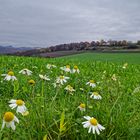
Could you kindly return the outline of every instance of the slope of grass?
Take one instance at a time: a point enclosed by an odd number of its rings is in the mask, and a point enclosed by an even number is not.
[[[140,99],[140,91],[138,90],[134,92],[135,89],[140,86],[140,67],[138,59],[140,54],[98,54],[89,53],[53,59],[16,57],[2,56],[0,58],[0,74],[6,73],[11,69],[14,73],[18,80],[14,82],[10,81],[4,81],[2,76],[1,78],[0,89],[0,113],[1,117],[0,121],[0,125],[2,125],[3,115],[5,112],[10,111],[16,115],[20,121],[16,126],[16,130],[14,131],[5,127],[0,133],[0,139],[25,140],[35,140],[48,139],[52,140],[56,139],[69,140],[86,140],[84,139],[93,140],[102,140],[109,139],[107,140],[138,139],[140,136],[140,111],[139,107]],[[100,135],[88,133],[88,129],[83,128],[82,122],[86,120],[82,116],[92,116],[96,118],[100,124],[106,128]],[[25,116],[16,113],[16,110],[12,110],[8,105],[8,101],[11,99],[20,99],[24,100],[25,104],[29,111],[29,115]],[[62,75],[67,76],[71,78],[64,85],[55,88],[53,84],[58,76]],[[72,69],[76,64],[80,70],[79,74],[72,74],[64,72],[59,68],[66,65],[70,65]],[[89,92],[97,92],[102,96],[101,100],[90,99]],[[34,73],[30,76],[23,75],[18,73],[22,68],[27,68]],[[71,85],[76,90],[72,95],[64,89],[67,85]],[[92,79],[96,81],[97,86],[94,89],[85,84]],[[50,81],[43,81],[39,78],[38,74],[45,74],[49,76]],[[81,102],[86,104],[86,112],[81,112],[78,108]],[[58,68],[47,69],[46,66],[49,63],[54,64]],[[36,82],[34,86],[29,85],[28,82],[31,78]],[[125,62],[129,63],[125,70],[122,67]],[[114,73],[116,80],[111,79]],[[83,91],[79,90],[83,87]],[[59,126],[61,121],[61,127]]]
[[[133,64],[140,64],[140,53],[83,53],[85,54],[80,54],[71,56],[67,56],[66,59],[78,59],[78,60],[80,59],[82,61],[93,61],[93,60],[95,61],[108,62],[106,61],[111,62],[116,62],[123,63],[127,62]]]

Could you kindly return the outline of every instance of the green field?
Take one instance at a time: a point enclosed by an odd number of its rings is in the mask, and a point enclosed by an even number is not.
[[[0,132],[0,139],[5,140],[61,140],[95,140],[140,140],[140,72],[140,53],[122,53],[118,54],[104,53],[83,53],[85,54],[74,55],[58,58],[54,58],[50,59],[46,58],[24,57],[4,56],[0,56],[0,73],[3,74],[13,71],[17,79],[16,81],[6,81],[3,76],[1,76],[0,91],[0,116],[1,114],[0,124],[2,127],[3,117],[6,112],[12,112],[19,119],[19,123],[15,123],[16,127],[15,131],[5,126]],[[82,117],[89,116],[97,119],[98,123],[105,127],[105,130],[101,131],[100,135],[88,133],[88,128],[84,128],[82,122],[87,121]],[[19,113],[16,113],[16,109],[11,109],[8,102],[12,99],[20,99],[24,101],[29,113],[26,117]],[[59,68],[69,64],[72,69],[75,65],[79,67],[80,73],[67,73]],[[64,85],[54,87],[55,79],[61,75],[70,77]],[[103,99],[98,100],[91,98],[89,92],[98,92]],[[20,74],[19,71],[25,68],[30,70],[34,73],[30,76]],[[76,90],[72,94],[65,90],[66,85],[70,85]],[[95,80],[96,87],[93,88],[85,84],[90,80]],[[50,79],[50,81],[45,81],[40,78],[39,74],[47,75]],[[47,69],[46,64],[52,64],[58,66],[55,68]],[[85,111],[80,111],[79,106],[81,103],[85,104]],[[35,81],[35,85],[31,85],[27,82],[32,79]],[[127,63],[125,68],[122,67]]]
[[[74,59],[75,61],[75,59],[83,61],[87,60],[88,61],[93,61],[94,59],[94,61],[109,62],[114,62],[123,63],[127,62],[133,64],[140,64],[140,53],[85,53],[83,54],[68,56],[66,58]]]

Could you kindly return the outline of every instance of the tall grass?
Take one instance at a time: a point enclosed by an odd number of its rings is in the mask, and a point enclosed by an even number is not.
[[[2,56],[0,58],[0,73],[6,73],[10,70],[14,71],[15,75],[18,80],[13,83],[10,81],[3,81],[3,77],[1,77],[0,90],[0,114],[1,116],[0,125],[2,125],[3,114],[7,111],[10,111],[16,114],[20,121],[16,126],[15,132],[5,127],[0,133],[0,139],[27,140],[35,140],[48,139],[52,140],[56,139],[73,140],[83,140],[87,139],[92,140],[103,140],[108,139],[106,140],[139,139],[140,137],[140,111],[139,107],[140,103],[140,91],[133,93],[134,89],[140,86],[140,66],[138,64],[133,64],[129,58],[124,55],[125,61],[117,61],[116,56],[112,55],[110,59],[115,59],[115,62],[111,61],[110,62],[102,60],[102,54],[100,54],[100,61],[97,61],[97,53],[95,56],[91,54],[84,54],[73,56],[53,59],[16,57]],[[82,117],[87,115],[95,117],[101,125],[102,124],[106,129],[99,135],[89,134],[87,129],[83,128],[82,122],[86,120]],[[8,101],[11,99],[23,99],[29,111],[29,115],[24,117],[17,113],[8,106]],[[69,76],[70,78],[67,83],[60,87],[54,88],[53,84],[57,76],[61,75]],[[80,74],[71,74],[63,72],[60,67],[68,64],[72,67],[76,64],[80,70]],[[97,100],[91,99],[88,93],[91,91],[97,91],[102,96],[102,100]],[[26,76],[18,73],[23,67],[33,71],[33,76]],[[92,79],[99,83],[96,88],[92,89],[85,83]],[[69,84],[77,91],[72,95],[63,89]],[[51,80],[49,81],[43,81],[39,78],[39,74],[47,74]],[[82,112],[77,108],[81,102],[86,104],[86,111]],[[49,63],[54,64],[58,68],[49,70],[45,67]],[[34,86],[30,86],[27,81],[32,79],[36,82]],[[128,65],[126,69],[121,68],[126,61]],[[114,73],[117,80],[113,81],[111,78]],[[121,58],[123,60],[121,55],[118,54],[117,58]],[[81,92],[80,87],[85,90]],[[138,61],[136,56],[134,61]]]

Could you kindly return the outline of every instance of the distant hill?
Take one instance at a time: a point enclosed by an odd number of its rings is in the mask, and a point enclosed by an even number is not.
[[[11,46],[0,46],[0,54],[13,54],[13,53],[25,51],[31,50],[34,48],[26,47],[19,47],[19,48]]]
[[[66,55],[75,54],[87,51],[102,52],[140,52],[140,45],[135,43],[136,44],[132,43],[134,44],[124,41],[112,41],[108,42],[102,41],[101,42],[97,41],[98,42],[93,41],[91,42],[85,42],[75,43],[63,44],[47,47],[49,48],[37,48],[28,50],[20,51],[17,52],[13,54],[15,55],[20,56],[31,56],[48,57],[55,57],[62,56]]]

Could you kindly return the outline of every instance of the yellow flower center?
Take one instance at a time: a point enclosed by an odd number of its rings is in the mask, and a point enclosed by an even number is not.
[[[98,96],[99,94],[97,92],[93,92],[94,95]]]
[[[90,121],[91,124],[95,126],[98,124],[97,120],[95,118],[91,118]]]
[[[14,76],[14,72],[10,71],[9,70],[8,75],[13,76]]]
[[[24,101],[20,100],[16,100],[16,104],[19,106],[22,106],[24,103]]]
[[[81,108],[85,108],[85,104],[81,103],[80,106]]]
[[[91,83],[95,83],[95,81],[93,80],[88,81]]]
[[[34,85],[36,83],[34,82],[36,81],[32,80],[27,81],[30,83],[28,84]]]
[[[11,122],[14,118],[14,114],[11,112],[6,112],[4,115],[4,121],[9,122]]]
[[[66,68],[70,68],[70,65],[66,65]]]
[[[74,69],[77,70],[78,68],[78,66],[74,66]]]
[[[65,76],[60,76],[60,80],[61,78],[63,81],[64,77]]]

